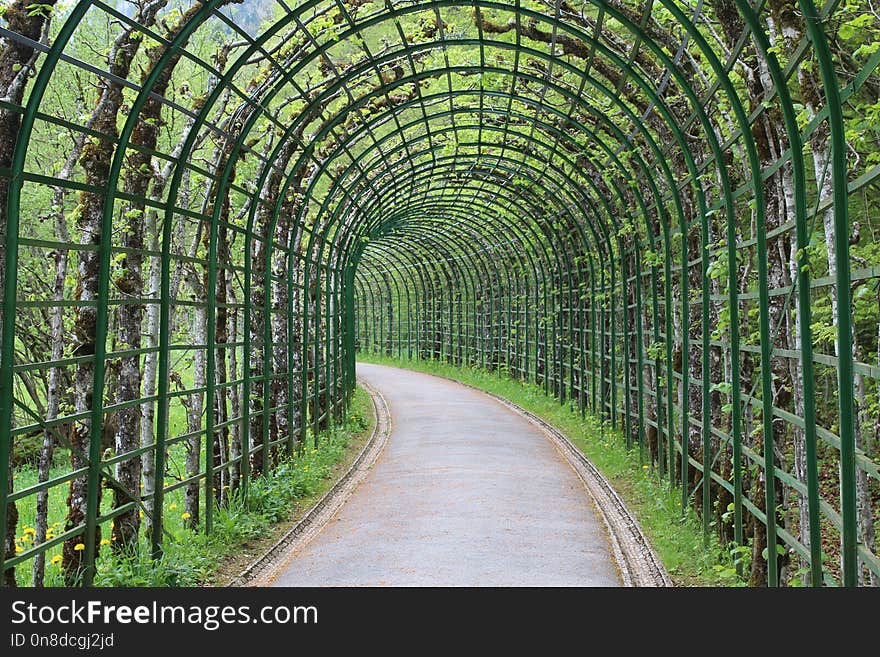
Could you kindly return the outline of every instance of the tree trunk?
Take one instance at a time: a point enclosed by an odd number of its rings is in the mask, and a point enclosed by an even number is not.
[[[751,127],[762,171],[767,171],[788,148],[788,142],[781,114],[777,107],[765,107]],[[762,104],[767,91],[773,84],[763,55],[752,45],[748,45],[739,58],[749,95],[750,111],[756,111]],[[763,185],[766,231],[770,233],[792,218],[793,206],[786,203],[784,172],[768,178]],[[790,249],[790,233],[785,232],[767,238],[767,285],[770,290],[778,290],[789,285],[788,256]],[[769,364],[772,372],[772,389],[761,394],[771,394],[773,406],[784,409],[790,408],[792,399],[792,373],[788,362],[782,358],[772,357]],[[780,294],[770,295],[768,309],[771,335],[776,335],[772,347],[786,349],[791,344],[789,319],[785,315],[785,296]],[[728,47],[733,48],[744,29],[744,25],[731,0],[712,0]],[[777,453],[783,453],[787,435],[786,423],[772,418],[772,433],[774,449],[773,462],[778,462]],[[775,506],[783,502],[785,498],[782,482],[776,482],[774,508],[768,509],[762,495],[753,499],[757,506],[768,513],[774,513]],[[753,580],[762,582],[764,576],[754,574],[755,565],[763,560],[758,552],[758,559],[753,562]],[[768,548],[768,559],[776,559],[776,545]],[[755,448],[763,452],[762,440],[756,441]],[[767,479],[774,477],[774,472],[765,472]],[[799,371],[799,363],[795,362],[790,366]],[[756,535],[756,545],[762,542]]]
[[[92,248],[80,251],[79,256],[76,298],[89,304],[77,307],[74,329],[77,356],[93,356],[97,347],[95,341],[98,317],[98,275],[100,264],[100,247],[104,238],[102,234],[105,198],[102,193],[80,192],[80,203],[77,209],[77,223],[81,235],[80,244]],[[117,119],[123,100],[122,85],[103,78],[99,84],[99,99],[93,112],[92,129],[106,137],[92,138],[85,144],[80,162],[84,171],[86,184],[101,189],[107,187],[110,165],[115,149],[113,140],[118,136]],[[115,39],[108,58],[108,72],[119,78],[127,78],[134,58],[142,41],[140,33],[128,28]],[[95,364],[92,359],[77,365],[75,376],[74,409],[76,413],[89,413],[95,401],[92,394]],[[87,478],[81,477],[71,481],[68,502],[68,513],[65,527],[69,530],[83,523],[86,517]],[[85,419],[75,423],[71,432],[71,458],[73,470],[87,467],[90,444],[91,420]],[[86,552],[76,548],[84,539],[80,534],[64,542],[62,565],[67,583],[72,584],[79,578]],[[154,23],[156,14],[165,4],[167,0],[157,0],[137,10],[136,20],[147,28]],[[122,388],[129,391],[132,381],[128,366],[124,365]],[[132,328],[128,322],[121,333],[124,340],[133,337],[127,331]],[[99,548],[100,526],[96,533],[95,550]],[[137,434],[126,433],[127,438],[137,441]],[[139,462],[131,467],[139,473]],[[123,486],[131,486],[127,476]],[[139,486],[139,480],[134,483],[135,493]],[[124,522],[130,528],[132,522]]]
[[[186,444],[185,471],[187,479],[195,477],[200,473],[202,419],[204,407],[204,392],[194,392],[189,395],[187,406],[187,430],[191,435]],[[190,481],[185,487],[184,502],[184,525],[193,530],[197,528],[199,519],[200,481]],[[194,290],[200,289],[201,294],[195,296],[201,303],[194,309],[192,331],[194,344],[206,345],[207,317],[207,310],[204,306],[205,292],[194,280],[189,283]],[[193,390],[202,390],[206,384],[206,350],[198,347],[193,355]],[[198,278],[194,272],[191,278]]]
[[[156,473],[155,468],[155,449],[151,449],[156,439],[154,432],[155,404],[149,402],[143,406],[141,429],[141,447],[146,449],[142,457],[143,501],[147,511],[144,520],[145,535],[150,536],[152,529],[153,497],[156,485],[163,486],[165,473]],[[158,352],[154,351],[159,345],[160,324],[160,303],[150,303],[147,308],[146,332],[148,352],[144,357],[143,380],[143,396],[148,399],[155,394],[158,365]],[[151,199],[158,202],[162,200],[167,182],[177,161],[183,150],[187,137],[195,122],[195,118],[189,118],[181,132],[183,136],[171,153],[171,159],[154,179],[151,191]],[[150,260],[147,299],[158,299],[161,291],[161,258],[153,255]],[[157,253],[161,249],[158,211],[151,210],[146,214],[145,233],[150,239],[149,250]],[[190,197],[189,190],[189,169],[184,171],[178,202],[180,207],[188,207]],[[173,304],[178,295],[181,268],[174,268],[169,291],[169,303]],[[172,243],[181,245],[184,237],[185,216],[181,216],[172,235]],[[216,57],[218,69],[222,71],[230,48],[228,44],[220,49]],[[197,138],[193,148],[194,153],[210,133],[206,130]],[[206,93],[210,93],[217,84],[217,79],[213,77],[208,81]],[[192,109],[198,110],[202,100],[196,100]],[[194,244],[199,243],[198,235]]]
[[[37,56],[33,48],[10,39],[4,39],[0,51],[0,98],[13,105],[20,106]],[[56,0],[47,0],[43,5],[45,11],[32,12],[32,4],[27,0],[15,0],[6,7],[3,16],[9,30],[22,35],[34,41],[39,41],[46,27]],[[11,165],[18,138],[21,120],[19,112],[0,108],[0,168],[7,171]],[[14,557],[18,512],[14,501],[7,504],[6,525],[4,529],[3,548],[6,559]],[[5,245],[11,242],[7,227],[7,205],[10,182],[9,177],[0,177],[0,243]],[[0,291],[5,289],[6,248],[1,248],[0,253]],[[2,573],[3,585],[16,586],[15,569],[9,569]],[[6,486],[9,492],[13,492],[13,468],[9,467],[7,481],[0,484]]]
[[[63,356],[65,342],[64,335],[64,309],[60,304],[65,298],[65,281],[68,271],[69,253],[68,249],[58,248],[54,254],[55,264],[55,278],[53,284],[53,301],[59,304],[50,308],[51,346],[51,361],[59,361]],[[61,400],[65,392],[62,388],[64,384],[63,370],[59,367],[52,367],[49,372],[47,390],[46,421],[51,422],[57,419]],[[59,242],[70,242],[70,236],[64,211],[67,188],[57,187],[53,191],[52,213],[54,218],[55,236]],[[49,479],[56,439],[52,430],[46,429],[43,433],[43,437],[38,466],[38,480],[41,484]],[[48,524],[48,488],[37,492],[35,522],[35,544],[42,544],[46,539]],[[58,177],[64,181],[68,178],[79,157],[85,139],[81,136],[76,141]],[[43,587],[45,567],[45,551],[35,556],[33,566],[33,587]]]
[[[828,120],[820,123],[807,139],[811,150],[819,206],[829,202],[833,195],[833,181],[830,169],[831,158]],[[800,13],[793,0],[773,0],[770,5],[774,21],[779,26],[787,52],[792,53],[805,34],[805,27]],[[866,473],[858,467],[856,473],[856,503],[859,510],[858,540],[866,545],[870,551],[874,550],[873,522],[870,517],[871,502]],[[798,66],[798,81],[804,107],[808,120],[812,121],[824,104],[824,100],[821,81],[814,75],[815,63],[813,67]],[[834,282],[837,270],[833,203],[822,214],[823,230],[827,252],[828,278]],[[856,449],[864,448],[863,423],[868,420],[862,412],[857,412],[854,419]],[[830,284],[832,326],[838,326],[840,310],[836,283]],[[859,387],[865,385],[857,372],[854,376],[854,391],[858,399]],[[858,357],[856,325],[853,321],[853,358]],[[834,352],[836,357],[840,357],[839,343],[835,337]],[[866,573],[860,570],[859,583],[866,583]],[[877,576],[872,574],[870,578],[872,585],[880,585]],[[852,308],[846,308],[845,312],[852,313]],[[863,407],[856,399],[859,410]],[[808,537],[805,544],[809,545]]]
[[[224,224],[229,221],[229,203],[227,195],[222,209],[218,228],[217,275],[217,285],[214,291],[216,306],[215,345],[208,348],[215,348],[215,372],[214,417],[215,425],[225,425],[215,430],[213,445],[215,466],[223,466],[229,459],[229,429],[225,424],[228,418],[227,357],[226,343],[229,342],[226,276],[230,259],[227,228]],[[214,498],[222,504],[225,500],[225,492],[228,488],[229,470],[222,469],[213,478],[215,493]]]
[[[143,258],[146,204],[143,200],[150,190],[150,184],[159,173],[154,168],[151,153],[156,150],[161,123],[162,103],[152,95],[146,101],[137,118],[131,137],[132,149],[127,158],[124,185],[125,192],[137,198],[125,207],[120,239],[121,247],[129,249],[121,263],[121,270],[114,282],[121,295],[137,298],[143,297]],[[120,411],[115,443],[116,454],[132,451],[143,444],[145,434],[141,426],[142,415],[150,413],[149,444],[153,443],[152,402],[141,406],[131,406]],[[149,478],[154,479],[154,453],[150,452],[150,458],[131,458],[116,465],[116,478],[127,491],[114,489],[114,509],[132,500],[139,502],[142,465],[147,465]],[[143,304],[121,304],[117,311],[119,349],[136,350],[141,348],[141,328],[144,312]],[[136,507],[117,516],[113,520],[114,550],[123,552],[136,549],[140,524],[140,509]],[[117,402],[122,403],[138,399],[141,395],[140,354],[121,358]],[[172,75],[181,55],[177,51],[163,66],[150,91],[161,97],[166,94]],[[166,51],[164,46],[155,46],[147,54],[149,64],[143,71],[140,83],[145,84]],[[195,5],[182,15],[174,26],[166,30],[165,38],[171,42],[199,9]],[[149,221],[151,241],[158,247],[156,214],[154,210]],[[154,257],[149,265],[154,285],[159,277]],[[158,320],[158,308],[153,308],[150,319],[156,327]],[[154,392],[155,372],[151,371],[148,379]],[[155,356],[148,365],[155,371],[156,362]],[[148,489],[147,494],[153,494],[154,484]],[[151,197],[156,198],[155,185]]]
[[[858,533],[859,541],[865,545],[867,549],[873,552],[875,547],[875,535],[870,492],[867,474],[863,469],[856,467],[856,490]],[[866,386],[864,376],[857,370],[854,375],[854,391],[856,406],[856,444],[870,454],[870,437],[862,434],[866,428],[869,432],[871,426],[867,401]],[[870,570],[864,564],[859,570],[859,585],[865,585],[876,586],[880,585],[880,576]],[[859,361],[861,353],[857,330],[853,329],[853,355],[855,360]]]
[[[227,503],[230,495],[238,488],[241,477],[242,434],[240,422],[234,422],[230,428],[230,459],[233,463],[229,471],[229,480],[225,498]],[[240,389],[239,385],[230,389],[230,410],[233,418],[241,417],[242,407]],[[238,381],[238,349],[234,348],[229,350],[229,358],[228,365],[230,378]],[[229,268],[225,281],[227,298],[229,303],[234,305],[237,301],[233,284],[234,278],[234,272]],[[229,333],[232,341],[238,342],[240,333],[239,326],[239,315],[237,310],[231,313],[230,320]]]

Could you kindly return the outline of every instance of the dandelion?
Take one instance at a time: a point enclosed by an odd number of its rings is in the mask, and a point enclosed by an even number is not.
[[[191,518],[191,514],[189,512],[185,512],[180,516],[185,520]]]
[[[62,560],[62,559],[61,555],[55,555],[49,562],[55,565],[59,564]]]
[[[82,551],[85,549],[85,545],[82,543],[78,543],[74,546],[74,550],[77,551]]]
[[[171,510],[172,511],[177,509],[177,504],[175,503],[173,503],[169,505],[169,510]]]
[[[316,454],[317,453],[317,449],[312,449],[310,453],[312,454]]]
[[[23,549],[20,545],[16,545],[15,548],[15,552],[18,553],[22,552],[23,550]]]
[[[54,533],[50,531],[47,531],[46,536],[46,540],[49,540],[55,537]]]
[[[141,519],[144,518],[144,513],[141,509],[139,512],[139,516]]]
[[[31,535],[31,536],[35,535],[36,531],[33,527],[25,527],[23,531],[23,534],[27,536],[27,535]]]
[[[649,470],[649,466],[648,465],[644,465],[643,464],[642,469],[646,471]]]
[[[105,538],[100,541],[100,545],[104,546],[106,545],[110,545],[111,541],[110,540]]]

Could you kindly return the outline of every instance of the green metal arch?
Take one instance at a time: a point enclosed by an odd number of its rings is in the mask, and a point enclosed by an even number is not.
[[[214,462],[215,435],[234,422],[245,446],[236,464],[246,492],[251,457],[270,469],[273,447],[283,442],[289,451],[345,412],[354,381],[360,318],[388,304],[415,314],[417,355],[419,316],[448,327],[447,357],[455,358],[453,342],[467,345],[483,297],[490,341],[506,338],[505,364],[524,362],[519,376],[539,382],[561,400],[605,420],[680,489],[683,512],[699,488],[704,529],[711,529],[711,495],[732,495],[734,543],[744,546],[746,520],[765,526],[767,544],[784,546],[809,567],[812,584],[837,581],[849,586],[880,575],[876,548],[860,542],[856,479],[878,471],[876,456],[857,447],[853,375],[880,376],[853,356],[853,314],[842,311],[836,327],[836,356],[813,353],[812,291],[830,284],[812,275],[807,251],[819,210],[809,210],[810,184],[801,154],[824,120],[829,136],[835,260],[833,284],[840,308],[852,308],[849,204],[851,195],[841,88],[821,20],[838,9],[797,0],[805,28],[791,60],[783,67],[768,29],[768,9],[733,0],[743,29],[730,60],[700,23],[712,19],[697,7],[692,18],[672,0],[646,4],[589,0],[580,19],[555,6],[488,1],[437,0],[362,10],[341,0],[309,0],[284,9],[252,35],[222,13],[224,0],[205,1],[169,38],[109,5],[83,0],[63,14],[25,100],[0,107],[19,116],[20,128],[1,179],[7,190],[2,331],[0,342],[0,480],[10,476],[13,440],[30,426],[53,432],[63,422],[89,422],[88,471],[1,494],[0,528],[17,501],[83,476],[88,483],[86,523],[68,528],[62,540],[85,542],[85,585],[95,576],[98,527],[131,506],[102,515],[98,496],[109,467],[151,449],[163,474],[170,433],[171,352],[183,338],[171,322],[189,307],[205,308],[206,345],[188,345],[205,356],[205,389],[182,391],[208,400],[200,433],[206,438],[203,470],[193,476],[204,488],[204,530],[211,532],[216,472],[232,472],[233,461]],[[103,197],[95,302],[65,299],[45,307],[95,307],[95,353],[62,361],[17,362],[18,311],[38,306],[23,298],[18,261],[54,241],[37,239],[21,209],[34,203],[32,188],[98,193],[96,188],[32,170],[43,122],[114,144]],[[117,201],[139,201],[162,215],[161,252],[142,255],[160,264],[160,296],[138,301],[160,307],[159,343],[135,352],[158,354],[157,391],[151,398],[105,401],[104,384],[111,376],[110,321],[118,304],[111,278]],[[178,58],[215,81],[192,112],[162,97],[163,112],[190,117],[175,158],[158,148],[150,157],[169,163],[171,173],[161,200],[135,198],[120,188],[138,119],[158,79]],[[163,49],[139,83],[120,79],[73,55],[72,44],[92,12],[107,14]],[[47,90],[69,67],[131,91],[118,136],[101,135],[48,110]],[[94,396],[87,413],[44,419],[17,396],[16,373],[90,365]],[[183,262],[173,227],[181,216],[205,226],[204,252],[189,263],[204,270],[206,290],[215,290],[226,267],[238,272],[242,304],[226,304],[210,293],[190,307],[171,298],[172,265]],[[788,301],[795,307],[801,352],[780,355],[771,316],[768,243],[782,233],[797,246]],[[100,439],[108,416],[127,404],[156,408],[156,442],[135,452],[102,458]],[[826,106],[804,129],[798,125],[793,76],[798,60],[816,58]],[[215,24],[244,42],[229,66],[203,60],[188,47]],[[774,88],[760,107],[735,84],[730,73],[744,55],[759,57]],[[782,421],[805,446],[807,468],[802,481],[777,464],[774,421]],[[800,412],[774,404],[774,359],[794,363],[804,383]],[[788,225],[767,231],[765,182],[786,173],[792,180]],[[818,440],[839,452],[842,494],[838,509],[819,492]],[[730,363],[729,410],[713,425],[710,350],[719,348]],[[778,524],[775,509],[783,488],[807,502],[809,524],[796,535]],[[762,162],[752,125],[777,111],[782,150],[771,165]],[[710,266],[725,261],[727,341],[709,336],[719,304],[709,285]],[[818,363],[831,364],[836,374],[837,414],[817,402]],[[822,564],[823,516],[843,537],[839,570]],[[193,209],[185,190],[188,175],[206,181],[215,197],[208,214]],[[275,381],[286,390],[287,436],[269,437]],[[151,553],[161,558],[164,480],[153,491]],[[230,384],[244,401],[238,417],[217,421],[213,402]],[[0,557],[0,572],[58,545],[62,538]],[[757,260],[752,290],[743,293],[737,263],[742,252]],[[404,30],[416,16],[436,18],[435,33],[419,41]],[[762,446],[751,448],[744,407],[759,409]],[[220,311],[240,317],[239,334],[218,342]],[[229,384],[217,349],[234,350],[243,366]],[[757,306],[758,347],[742,343],[740,333],[752,324],[743,304]],[[224,155],[209,166],[192,161],[205,138]],[[217,262],[226,230],[244,242],[226,263]],[[743,471],[754,464],[766,475],[759,500]],[[752,202],[754,239],[741,241],[743,206]],[[473,24],[449,34],[442,19],[472,13]],[[604,38],[603,20],[611,20],[631,42]],[[780,584],[777,559],[766,560],[766,582]],[[575,42],[590,54],[571,57],[552,52]],[[480,12],[514,19],[488,30]],[[543,26],[553,31],[549,45],[527,35]],[[240,213],[235,220],[220,220],[226,199]],[[479,62],[458,63],[454,55],[479,51]],[[722,455],[731,465],[727,475],[710,469]],[[860,86],[880,65],[876,56],[868,62]],[[337,27],[308,29],[329,14]],[[276,350],[285,350],[286,367],[275,371]],[[521,313],[527,333],[510,339]],[[748,380],[740,369],[747,358],[757,371]],[[286,306],[276,309],[271,295],[281,290]],[[272,147],[254,150],[272,131]],[[73,255],[90,247],[69,243]],[[236,181],[239,167],[253,177]],[[699,350],[699,369],[688,358]],[[688,445],[695,430],[701,445]]]

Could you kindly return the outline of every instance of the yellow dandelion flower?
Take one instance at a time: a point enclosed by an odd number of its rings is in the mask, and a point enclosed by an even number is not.
[[[77,543],[74,547],[74,550],[77,551],[83,551],[85,548],[85,544],[81,543]]]
[[[22,552],[23,550],[23,548],[21,546],[17,545],[15,547],[15,552],[18,553]]]
[[[172,511],[177,509],[177,504],[175,503],[173,503],[169,505],[169,510],[173,510]]]
[[[57,565],[58,564],[62,561],[62,559],[61,555],[55,555],[50,561],[50,563]]]
[[[144,513],[141,509],[139,512],[139,516],[140,518],[144,518]]]
[[[191,518],[191,514],[187,512],[183,512],[185,513],[181,514],[181,518],[186,519],[184,520]]]
[[[33,527],[25,527],[23,531],[24,536],[25,535],[35,535],[36,531]]]
[[[104,546],[106,545],[110,545],[111,541],[110,540],[105,538],[100,541],[100,545]]]
[[[643,464],[642,469],[646,471],[649,470],[649,466],[648,465],[644,465]]]
[[[312,449],[310,453],[312,454],[316,454],[317,453],[317,449]]]
[[[50,531],[49,530],[46,534],[46,540],[48,540],[53,538],[56,536]]]

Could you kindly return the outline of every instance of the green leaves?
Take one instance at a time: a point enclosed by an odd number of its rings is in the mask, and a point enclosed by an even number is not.
[[[726,259],[717,259],[712,261],[707,269],[707,277],[714,280],[726,278],[729,269]]]
[[[33,3],[25,6],[28,13],[28,15],[32,17],[37,16],[41,16],[48,19],[51,15],[54,9],[53,5],[41,3]]]
[[[821,322],[815,322],[811,325],[814,346],[820,346],[824,344],[832,344],[835,342],[837,335],[837,330],[835,326]]]
[[[863,31],[872,27],[876,28],[876,18],[871,12],[865,12],[848,20],[841,25],[838,33],[841,38],[847,40],[855,38],[853,37],[863,36]]]
[[[858,48],[853,53],[855,57],[862,57],[866,58],[872,55],[880,50],[880,40],[865,44],[864,44]]]
[[[777,555],[782,556],[785,554],[785,550],[784,545],[776,544],[776,551]],[[765,562],[768,558],[769,552],[767,546],[762,551],[761,555]]]
[[[649,346],[646,350],[647,355],[653,360],[663,362],[665,358],[665,343],[660,341],[656,341]]]
[[[653,251],[647,248],[643,253],[643,261],[645,265],[649,267],[656,266],[658,267],[663,265],[664,261],[663,255],[658,251]]]

